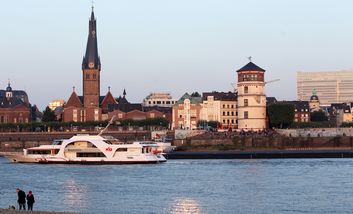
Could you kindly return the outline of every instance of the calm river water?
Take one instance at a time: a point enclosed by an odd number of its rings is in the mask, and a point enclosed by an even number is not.
[[[262,160],[169,160],[166,164],[148,165],[106,165],[100,166],[62,165],[37,165],[9,163],[6,159],[0,157],[0,207],[4,208],[16,203],[16,195],[15,188],[19,187],[26,191],[32,190],[36,198],[35,209],[57,211],[72,211],[86,213],[228,213],[353,213],[353,159],[284,159]]]

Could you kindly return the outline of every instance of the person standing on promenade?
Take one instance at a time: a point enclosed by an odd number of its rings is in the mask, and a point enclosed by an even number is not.
[[[32,211],[33,209],[33,204],[35,203],[34,196],[32,193],[31,189],[27,195],[26,200],[27,198],[27,207],[29,211]]]
[[[25,192],[18,188],[17,187],[16,191],[18,194],[18,199],[19,209],[20,211],[23,207],[23,210],[26,210],[26,205],[25,207],[26,200],[26,196]]]

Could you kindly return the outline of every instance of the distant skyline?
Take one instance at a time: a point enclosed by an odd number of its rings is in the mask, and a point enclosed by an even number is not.
[[[296,71],[324,71],[353,70],[353,26],[352,1],[344,0],[337,2],[326,0],[303,1],[273,0],[264,1],[208,0],[180,1],[162,0],[100,1],[96,0],[94,4],[97,26],[98,47],[102,65],[101,78],[101,94],[105,95],[110,85],[113,96],[119,97],[126,87],[128,101],[141,102],[149,93],[158,91],[169,92],[177,99],[187,92],[232,91],[231,83],[236,83],[236,70],[248,63],[248,57],[252,55],[252,61],[266,70],[266,80],[281,79],[281,81],[270,84],[266,87],[266,96],[274,96],[279,100],[296,100]],[[14,90],[27,90],[31,104],[37,104],[41,110],[53,99],[68,99],[74,85],[78,94],[82,95],[82,74],[81,65],[86,45],[88,33],[88,24],[91,8],[91,0],[68,1],[47,1],[43,0],[27,1],[14,0],[2,2],[1,20],[0,55],[2,60],[0,88],[5,90],[9,78]]]

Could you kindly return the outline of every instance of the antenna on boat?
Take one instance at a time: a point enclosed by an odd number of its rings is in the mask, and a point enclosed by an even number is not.
[[[108,128],[113,122],[115,118],[115,115],[113,115],[113,116],[105,128],[102,130],[100,132],[97,136],[101,136]]]

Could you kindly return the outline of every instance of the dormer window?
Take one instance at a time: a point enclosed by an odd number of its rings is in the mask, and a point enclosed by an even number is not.
[[[12,91],[7,91],[6,94],[6,98],[12,98],[13,94],[12,95]]]

